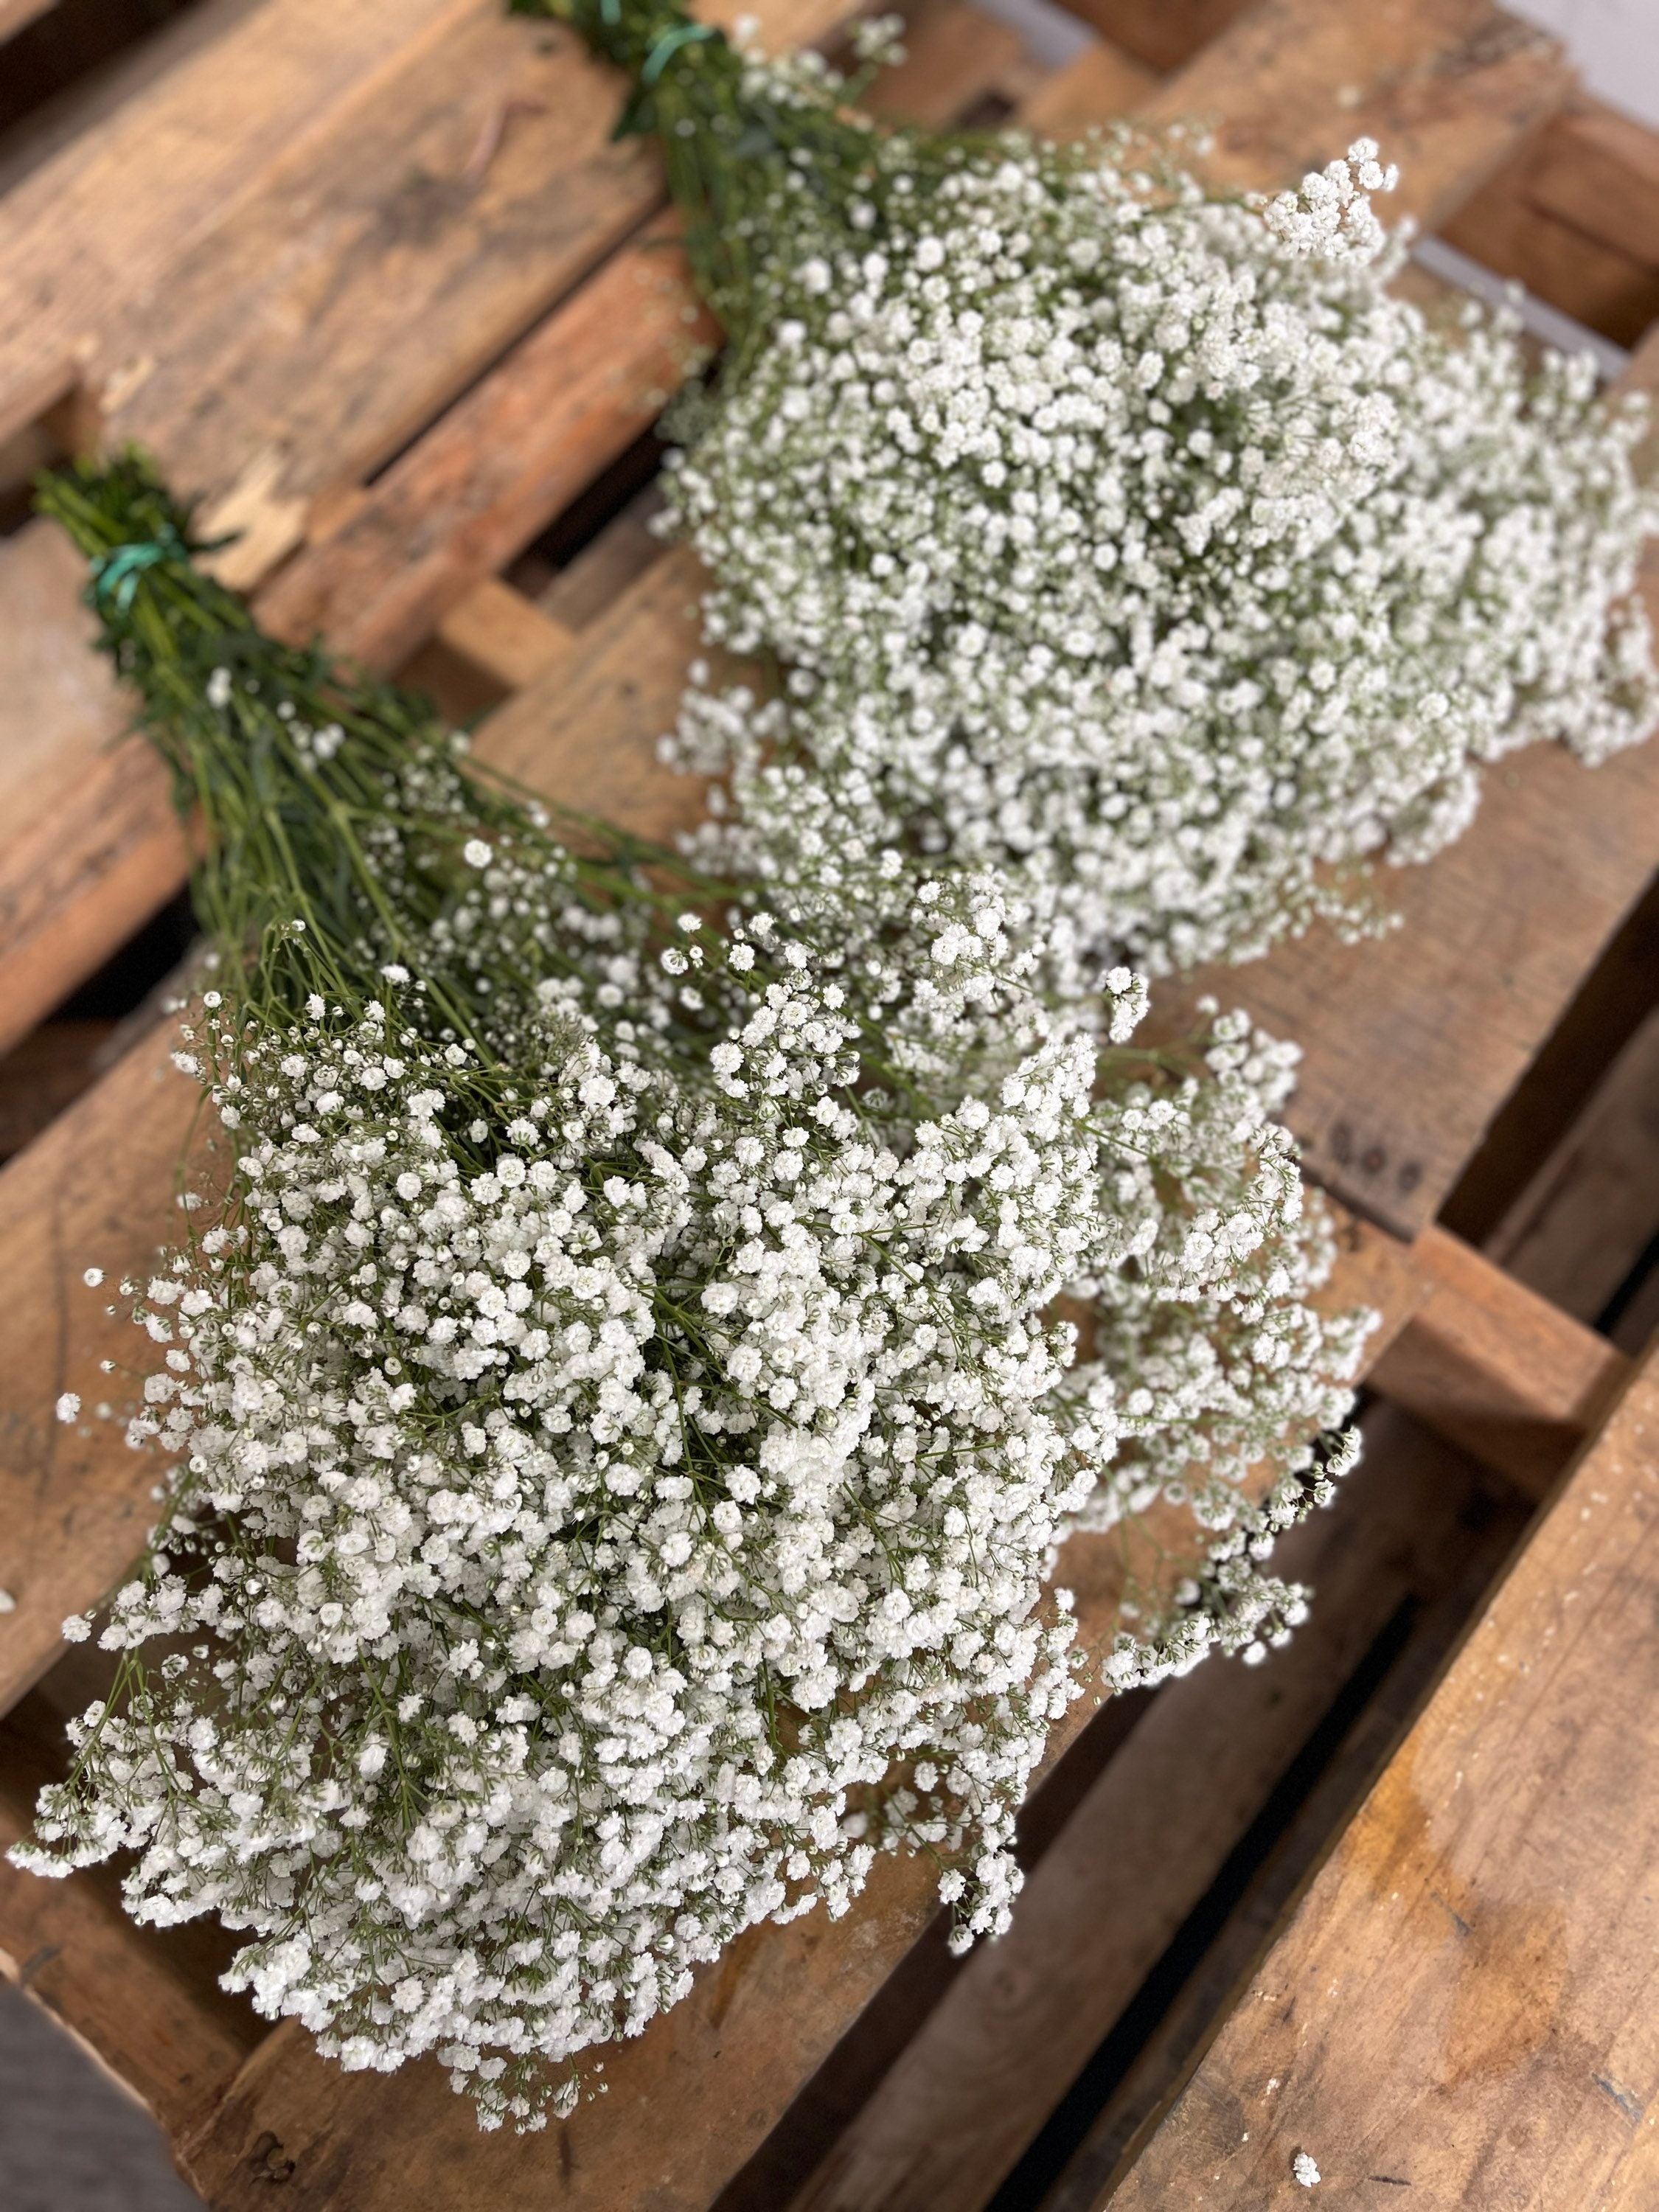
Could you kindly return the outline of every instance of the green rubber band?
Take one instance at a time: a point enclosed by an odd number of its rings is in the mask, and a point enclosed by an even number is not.
[[[673,27],[660,36],[654,44],[641,69],[640,81],[641,88],[648,88],[654,83],[675,52],[687,45],[719,36],[719,32],[711,25],[689,23]]]
[[[174,533],[168,533],[171,542],[160,538],[121,545],[93,563],[94,592],[99,599],[112,598],[123,612],[131,609],[140,574],[144,569],[168,560],[187,557],[186,549]]]

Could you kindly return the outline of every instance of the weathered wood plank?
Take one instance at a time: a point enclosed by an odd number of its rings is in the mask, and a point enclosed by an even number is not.
[[[1650,2206],[1659,2188],[1659,2136],[1648,2120],[1659,2094],[1659,1897],[1650,1878],[1659,1839],[1659,1354],[1650,1356],[1190,2080],[1110,2199],[1115,2212],[1163,2212],[1176,2202],[1251,2212],[1308,2203],[1291,2172],[1298,2153],[1316,2163],[1326,2202],[1368,2204],[1388,2185],[1424,2205]]]
[[[162,902],[182,879],[187,860],[163,772],[147,744],[125,736],[131,718],[103,660],[90,649],[94,623],[78,599],[86,565],[56,526],[37,520],[0,544],[0,1052],[9,1048]]]
[[[1069,12],[1089,24],[1127,54],[1155,71],[1171,71],[1189,61],[1200,49],[1220,35],[1250,5],[1250,0],[1061,0]]]
[[[1302,1079],[1286,1115],[1317,1178],[1352,1206],[1408,1237],[1433,1218],[1489,1123],[1659,864],[1659,748],[1650,742],[1590,772],[1561,748],[1542,744],[1511,757],[1486,777],[1480,814],[1463,838],[1426,866],[1382,872],[1380,889],[1404,925],[1384,942],[1343,947],[1322,928],[1259,963],[1202,975],[1186,990],[1159,994],[1160,1018],[1175,1022],[1203,990],[1248,1007],[1269,1030],[1304,1042]]]
[[[450,0],[447,15],[425,40],[414,37],[327,128],[301,135],[255,191],[221,196],[226,219],[201,236],[181,216],[177,258],[129,314],[112,284],[97,341],[76,372],[101,389],[106,434],[151,444],[183,492],[208,495],[203,527],[245,532],[225,558],[230,580],[254,583],[303,534],[314,507],[322,538],[273,585],[259,611],[287,635],[325,629],[339,648],[394,665],[636,435],[679,375],[686,342],[707,329],[677,256],[647,240],[610,263],[365,495],[339,495],[649,212],[661,190],[645,150],[608,144],[617,86],[550,26],[506,21],[495,0]],[[97,662],[68,642],[86,635],[79,565],[27,533],[29,581],[0,548],[0,597],[22,616],[0,640],[0,674],[16,659],[33,690],[76,691],[50,720],[11,708],[17,687],[0,692],[0,749],[33,747],[42,772],[0,830],[0,1050],[121,943],[182,881],[181,851],[160,770],[141,748],[107,750],[124,722]],[[769,0],[755,11],[776,42],[821,36],[845,11],[844,0]],[[0,204],[0,240],[21,250],[33,179]],[[167,139],[170,110],[157,88],[131,103]],[[45,409],[64,381],[48,362],[27,410]],[[465,168],[495,131],[502,141],[475,186]],[[216,80],[191,59],[179,74],[209,99]],[[0,395],[4,391],[4,258],[0,254]],[[69,155],[41,171],[70,191]],[[66,254],[81,234],[66,210]]]
[[[680,380],[690,348],[717,335],[697,301],[671,227],[658,222],[609,260],[387,472],[338,529],[309,544],[258,597],[259,617],[279,634],[299,638],[323,632],[339,649],[384,665],[396,665],[431,634],[460,594],[507,561],[646,428]]]
[[[1161,1691],[1026,1881],[1007,1937],[977,1950],[862,2113],[790,2205],[801,2212],[980,2212],[1265,1807],[1284,1772],[1402,1602],[1430,1603],[1470,1548],[1464,1516],[1481,1512],[1481,1477],[1468,1461],[1384,1409],[1369,1420],[1366,1458],[1333,1506],[1284,1541],[1273,1568],[1313,1585],[1314,1612],[1289,1647],[1255,1669],[1215,1662]],[[1494,1571],[1521,1517],[1518,1506],[1497,1517],[1481,1553]]]
[[[1636,344],[1659,313],[1659,135],[1582,95],[1577,95],[1521,155],[1508,161],[1442,228],[1445,239],[1499,274],[1519,281],[1536,295],[1627,347]]]
[[[1584,1437],[1595,1428],[1628,1373],[1629,1360],[1617,1347],[1458,1239],[1431,1225],[1411,1247],[1413,1266],[1427,1292],[1406,1329],[1376,1358],[1369,1378],[1375,1389],[1534,1498],[1542,1496]]]
[[[405,659],[471,584],[506,563],[651,422],[699,353],[718,341],[718,329],[696,295],[672,216],[652,222],[495,364],[488,375],[389,469],[335,528],[318,533],[258,596],[260,617],[285,636],[326,634],[339,649],[389,665]],[[959,112],[1018,61],[1021,46],[1013,33],[958,1],[922,12],[908,60],[884,82],[885,101],[922,120],[941,121]],[[578,105],[599,112],[609,83],[584,80]]]
[[[265,6],[226,11],[216,38],[134,96],[94,134],[72,141],[24,178],[0,204],[0,437],[12,434],[51,400],[43,379],[64,391],[80,380],[82,361],[118,305],[159,283],[169,264],[258,186],[274,158],[292,155],[387,69],[473,7],[476,0],[398,0],[390,14],[383,0],[267,0]]]
[[[125,1450],[118,1427],[93,1415],[102,1397],[125,1398],[125,1377],[102,1380],[97,1362],[132,1358],[131,1322],[105,1314],[123,1273],[146,1272],[178,1223],[174,1182],[200,1093],[171,1066],[172,1024],[161,1024],[0,1174],[0,1247],[13,1291],[0,1315],[0,1370],[8,1380],[0,1424],[0,1583],[15,1600],[15,1610],[0,1617],[0,1713],[26,1691],[59,1653],[58,1623],[109,1589],[142,1548],[150,1515],[154,1466]],[[86,1401],[82,1418],[71,1427],[54,1419],[54,1403],[63,1389],[75,1388]],[[104,1267],[109,1286],[94,1291],[81,1281],[84,1269]]]
[[[1557,110],[1571,82],[1558,44],[1540,30],[1480,0],[1385,0],[1360,10],[1334,0],[1260,0],[1153,96],[1141,112],[1150,122],[1202,118],[1213,132],[1209,166],[1231,183],[1267,189],[1322,165],[1359,135],[1374,137],[1401,169],[1401,189],[1386,204],[1391,215],[1412,214],[1431,228]]]
[[[152,297],[101,328],[88,379],[104,390],[104,435],[151,449],[181,495],[203,501],[204,528],[245,533],[219,563],[228,582],[251,586],[305,535],[312,500],[330,486],[356,483],[386,460],[651,212],[661,189],[645,142],[610,140],[611,86],[564,31],[507,16],[492,0],[476,0],[439,36],[418,46],[331,131],[274,167],[260,191],[170,264]]]

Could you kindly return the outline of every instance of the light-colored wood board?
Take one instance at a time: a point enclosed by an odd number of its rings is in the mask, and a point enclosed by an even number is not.
[[[1020,120],[1035,131],[1055,138],[1068,138],[1144,107],[1154,96],[1160,82],[1158,74],[1115,46],[1104,41],[1091,46],[1037,87],[1023,104]]]
[[[1342,946],[1322,927],[1255,963],[1203,973],[1188,987],[1158,994],[1158,1018],[1178,1026],[1205,991],[1248,1008],[1268,1030],[1304,1044],[1301,1079],[1286,1115],[1314,1176],[1352,1206],[1408,1237],[1433,1219],[1498,1110],[1659,864],[1659,748],[1650,742],[1589,771],[1562,748],[1542,744],[1510,757],[1486,775],[1480,814],[1461,840],[1425,866],[1381,872],[1380,890],[1403,925],[1384,941]]]
[[[507,15],[491,0],[474,3],[291,159],[275,164],[259,191],[172,263],[149,297],[101,327],[88,380],[100,392],[105,437],[149,448],[181,495],[202,501],[204,529],[244,533],[218,564],[228,582],[251,586],[304,536],[315,494],[363,477],[397,451],[651,211],[661,185],[644,141],[611,142],[610,85],[567,31]]]
[[[710,331],[679,256],[655,233],[611,258],[365,494],[340,495],[344,449],[405,407],[465,382],[481,351],[500,350],[502,325],[558,290],[657,195],[650,161],[605,143],[617,86],[547,26],[505,21],[491,0],[478,0],[286,167],[180,264],[149,307],[150,336],[124,324],[109,430],[145,439],[177,467],[179,489],[216,494],[203,525],[247,532],[228,556],[232,578],[261,574],[307,526],[314,495],[319,534],[260,597],[260,617],[291,637],[325,632],[337,648],[394,666],[640,432],[683,372],[688,343]],[[0,604],[7,608],[0,672],[27,678],[0,692],[0,769],[9,798],[0,855],[0,1049],[31,1026],[179,887],[184,866],[161,771],[143,749],[106,750],[124,722],[99,661],[71,643],[91,633],[79,599],[83,568],[42,525],[0,551]],[[763,27],[775,40],[819,35],[843,13],[839,0],[769,0]],[[496,118],[503,143],[477,193],[435,172],[462,168]],[[41,772],[25,793],[7,770],[7,752],[27,753]],[[538,114],[507,114],[513,98],[535,101]]]
[[[502,357],[475,387],[391,466],[334,529],[318,532],[259,595],[260,617],[285,636],[325,634],[339,650],[396,665],[431,634],[449,606],[475,580],[501,568],[645,429],[720,333],[696,293],[671,217],[652,222]],[[958,1],[923,13],[911,58],[888,79],[891,93],[921,120],[947,119],[1018,58],[1017,37]],[[574,112],[599,118],[614,85],[598,71],[574,82],[567,61],[553,75]],[[549,144],[568,159],[570,134],[556,119],[536,119]],[[310,189],[331,216],[339,195],[320,180]],[[627,171],[636,189],[656,173]]]
[[[0,1051],[8,1050],[170,896],[184,876],[187,858],[162,768],[147,744],[126,735],[131,715],[104,660],[91,649],[95,623],[80,600],[86,565],[58,527],[38,519],[0,543]]]
[[[1308,1879],[1359,1805],[1443,1672],[1471,1619],[1525,1534],[1529,1514],[1525,1499],[1484,1482],[1468,1460],[1414,1425],[1413,1472],[1427,1487],[1420,1506],[1429,1574],[1402,1598],[1286,1771],[1257,1826],[1247,1833],[1173,1948],[1190,1958],[1206,1923],[1215,1932],[1125,2066],[1123,2048],[1101,2055],[1119,2063],[1090,2067],[1089,2093],[1104,2097],[1042,2202],[1042,2212],[1088,2212],[1143,2124],[1164,2106],[1272,1939]],[[1392,1462],[1393,1428],[1407,1425],[1397,1409],[1376,1407],[1367,1422],[1369,1463]],[[1168,1996],[1178,1961],[1168,1953],[1133,2002]],[[1066,2153],[1046,2127],[1033,2150]],[[1322,1577],[1315,1603],[1329,1606],[1334,1587]],[[1297,1664],[1294,1645],[1285,1663]]]
[[[791,2203],[790,2212],[981,2212],[1212,1882],[1337,1694],[1401,1604],[1431,1592],[1468,1543],[1458,1525],[1480,1485],[1468,1462],[1385,1408],[1369,1420],[1366,1457],[1335,1503],[1280,1544],[1273,1570],[1312,1585],[1313,1611],[1290,1645],[1256,1668],[1214,1662],[1162,1690],[1029,1877],[1006,1938],[977,1950],[857,2120]]]
[[[171,1065],[172,1027],[162,1023],[0,1174],[0,1243],[12,1291],[0,1314],[0,1370],[7,1380],[0,1424],[0,1583],[15,1600],[15,1609],[0,1617],[0,1712],[27,1689],[60,1650],[57,1629],[66,1614],[100,1600],[143,1548],[159,1463],[126,1451],[117,1424],[94,1417],[99,1402],[120,1406],[130,1394],[129,1375],[100,1376],[100,1359],[132,1363],[135,1335],[130,1319],[106,1315],[125,1272],[146,1273],[179,1223],[174,1184],[200,1092]],[[57,1397],[70,1387],[84,1400],[82,1419],[69,1425],[54,1419]],[[102,1267],[109,1280],[100,1291],[83,1285],[84,1270]]]
[[[1630,1363],[1616,1346],[1457,1238],[1431,1225],[1411,1248],[1413,1267],[1428,1291],[1404,1330],[1376,1358],[1369,1378],[1372,1387],[1533,1497],[1541,1497],[1621,1387]]]
[[[277,633],[299,638],[323,633],[340,649],[383,665],[396,665],[425,639],[469,585],[502,566],[649,425],[680,380],[692,349],[717,335],[696,298],[671,226],[655,224],[605,264],[385,474],[338,530],[310,542],[258,596],[258,613]]]
[[[490,576],[475,586],[446,617],[435,634],[442,643],[511,692],[539,679],[569,651],[574,641],[570,629],[507,585]]]
[[[907,8],[903,35],[906,59],[880,74],[872,87],[867,104],[872,112],[901,122],[933,125],[969,113],[981,100],[1017,79],[1027,59],[1018,31],[970,5],[970,0],[933,0],[933,3]]]
[[[623,87],[562,26],[507,15],[496,0],[476,1],[394,67],[327,131],[272,168],[257,193],[169,265],[151,295],[100,329],[87,380],[100,392],[106,439],[137,441],[156,453],[177,490],[202,501],[204,529],[243,533],[218,564],[228,582],[251,586],[305,536],[313,498],[332,486],[354,484],[390,459],[650,213],[663,197],[659,167],[647,140],[613,136]],[[807,43],[836,27],[849,0],[763,0],[751,12],[763,36]]]
[[[1659,1364],[1650,1357],[1479,1621],[1451,1668],[1179,2096],[1109,2198],[1115,2212],[1165,2212],[1176,2203],[1222,2212],[1381,2203],[1384,2186],[1425,2209],[1545,2204],[1637,2212],[1659,2197],[1659,1897],[1651,1878],[1659,1832]],[[1292,2176],[1298,2154],[1318,2166],[1321,2194],[1310,2197]]]
[[[1516,1201],[1485,1248],[1491,1259],[1564,1310],[1590,1322],[1608,1304],[1659,1228],[1659,1012],[1650,1015],[1620,1054],[1569,1133]]]
[[[653,526],[664,506],[659,478],[654,478],[607,524],[604,530],[537,590],[536,602],[544,611],[574,631],[580,631],[604,614],[666,550],[665,541]]]
[[[1601,103],[1580,95],[1540,138],[1527,182],[1528,197],[1541,210],[1659,274],[1659,133]]]
[[[141,297],[204,232],[226,220],[278,157],[294,158],[349,102],[433,35],[473,9],[473,0],[266,0],[259,8],[227,11],[212,41],[191,50],[178,66],[142,87],[94,131],[70,141],[21,179],[0,204],[0,435],[8,434],[40,410],[43,378],[68,387],[120,303]]]

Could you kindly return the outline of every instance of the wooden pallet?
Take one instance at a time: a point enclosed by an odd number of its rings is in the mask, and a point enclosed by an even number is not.
[[[1291,1649],[1257,1671],[1221,1666],[1060,1724],[1022,1838],[1030,1877],[1010,1937],[951,1966],[916,1864],[887,1861],[848,1919],[756,1929],[607,2069],[611,2094],[535,2140],[482,2136],[430,2067],[347,2077],[216,1990],[217,1937],[134,1929],[101,1875],[52,1886],[0,1872],[0,1960],[151,2106],[210,2203],[366,2212],[401,2202],[663,2212],[969,2212],[990,2203],[1182,2205],[1300,2203],[1289,2160],[1306,2148],[1343,2203],[1404,2180],[1441,2205],[1508,2203],[1548,2171],[1584,2179],[1554,2201],[1639,2204],[1659,2040],[1637,2000],[1651,1942],[1636,1878],[1654,1818],[1640,1693],[1655,1663],[1640,1539],[1659,1469],[1655,1374],[1628,1357],[1651,1286],[1625,1304],[1625,1348],[1593,1329],[1659,1225],[1659,1140],[1644,1121],[1659,974],[1645,894],[1659,864],[1659,746],[1589,774],[1547,747],[1512,757],[1461,845],[1388,884],[1407,926],[1384,945],[1344,950],[1319,935],[1209,984],[1307,1048],[1292,1121],[1346,1220],[1334,1297],[1377,1304],[1368,1463],[1285,1552],[1324,1599]],[[697,794],[655,761],[695,636],[696,568],[640,527],[641,441],[708,325],[690,290],[647,152],[608,143],[617,89],[556,30],[499,17],[495,0],[198,0],[155,52],[0,158],[0,436],[14,474],[87,434],[142,440],[216,527],[241,530],[229,567],[272,627],[420,672],[459,706],[489,706],[480,749],[549,793],[664,835],[685,823]],[[9,1444],[1,1472],[0,1830],[17,1833],[98,1662],[58,1644],[56,1625],[120,1577],[150,1512],[147,1464],[51,1417],[55,1396],[125,1344],[78,1273],[140,1267],[165,1236],[191,1099],[159,1018],[71,1036],[42,1018],[179,888],[185,861],[161,778],[88,647],[78,565],[48,527],[27,522],[0,542],[0,1032],[67,1103],[0,1173],[1,1351]],[[1109,41],[1046,77],[1009,32],[958,0],[933,0],[883,99],[928,118],[1010,112],[1059,131],[1128,111],[1210,119],[1218,169],[1252,185],[1287,179],[1368,131],[1403,163],[1407,206],[1473,252],[1505,208],[1576,222],[1656,175],[1653,141],[1584,105],[1552,42],[1479,0],[1077,1]],[[1064,1560],[1086,1644],[1110,1634],[1121,1565],[1109,1539],[1074,1539]],[[843,0],[769,0],[755,9],[773,40],[833,37]],[[1570,289],[1553,303],[1630,339],[1635,311]],[[1393,1759],[1392,1742],[1466,1632],[1462,1650]],[[1652,237],[1637,223],[1606,243],[1638,261]],[[1547,298],[1557,279],[1541,248],[1522,273]],[[1659,339],[1630,373],[1659,385]]]

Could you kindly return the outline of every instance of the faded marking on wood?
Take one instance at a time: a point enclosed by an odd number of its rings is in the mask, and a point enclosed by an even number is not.
[[[1646,2212],[1659,2190],[1659,1893],[1650,1878],[1659,1845],[1659,1352],[1649,1358],[1508,1578],[1495,1593],[1440,1688],[1341,1840],[1194,2075],[1110,2198],[1115,2212],[1164,2212],[1178,2202],[1218,2212],[1275,2212],[1310,2202],[1290,2177],[1297,2150],[1315,2158],[1331,2203],[1370,2203],[1370,2177],[1399,2176],[1413,2204],[1452,2207],[1534,2203]]]

